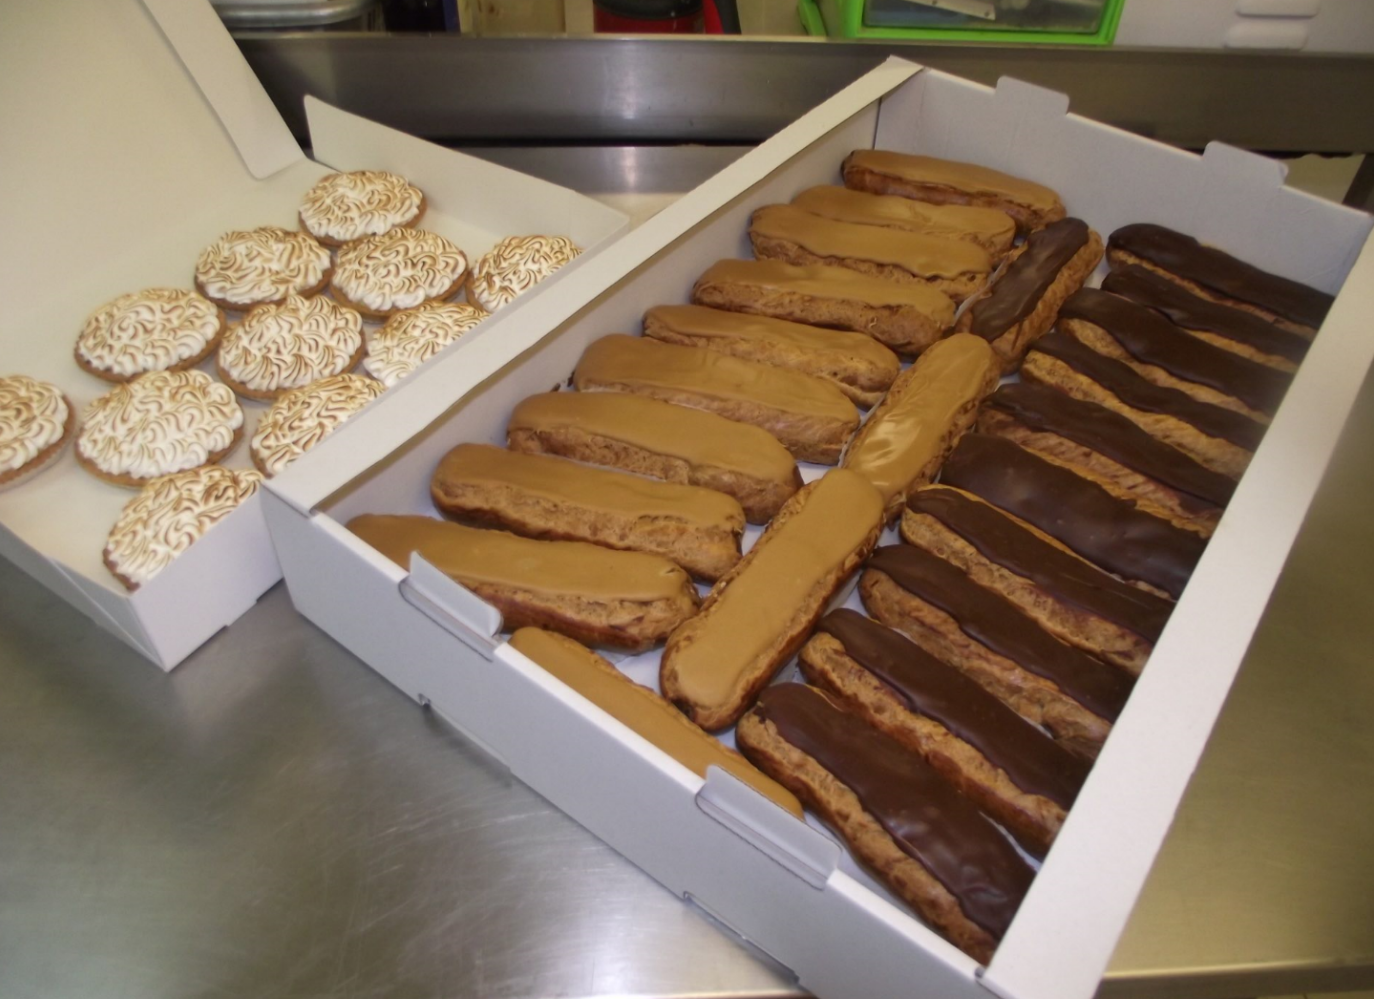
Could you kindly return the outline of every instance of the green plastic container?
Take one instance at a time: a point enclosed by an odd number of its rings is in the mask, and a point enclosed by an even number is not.
[[[798,14],[805,29],[812,35],[846,38],[869,38],[996,43],[1027,43],[1065,45],[1111,45],[1125,0],[1102,0],[1099,10],[1085,10],[1083,3],[1061,3],[1058,17],[1054,12],[1055,5],[1031,3],[1023,12],[1009,12],[1006,17],[1022,19],[1016,26],[1008,26],[1006,20],[984,20],[896,0],[798,0]],[[1046,21],[1047,27],[1032,26],[1035,20]]]

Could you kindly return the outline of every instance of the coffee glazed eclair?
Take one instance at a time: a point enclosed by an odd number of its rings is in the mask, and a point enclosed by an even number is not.
[[[1122,415],[1094,403],[1081,401],[1044,385],[1022,382],[1001,387],[987,400],[978,417],[978,432],[1004,437],[1095,482],[1114,495],[1132,500],[1139,509],[1209,538],[1234,492],[1236,481],[1203,466],[1182,451],[1156,439]]]
[[[793,205],[813,214],[839,221],[874,226],[881,226],[961,240],[982,246],[996,263],[1009,251],[1016,234],[1016,224],[1011,217],[999,209],[960,205],[934,205],[896,196],[885,196],[831,185],[808,188],[792,199]]]
[[[872,276],[905,283],[923,284],[947,295],[958,304],[985,286],[994,264],[989,253],[975,244],[937,235],[844,222],[816,215],[791,205],[769,205],[754,211],[748,232],[757,258],[775,259],[796,265],[837,265]]]
[[[768,688],[737,729],[737,743],[749,760],[792,791],[845,840],[854,856],[940,933],[975,960],[987,963],[1007,930],[1035,874],[1005,836],[964,796],[918,755],[840,707],[827,693],[806,685],[787,683]]]
[[[437,508],[446,515],[536,538],[583,541],[614,549],[645,552],[668,558],[697,578],[712,582],[738,563],[745,515],[738,501],[722,492],[595,468],[553,456],[515,452],[488,445],[468,443],[457,446],[442,458],[431,480],[431,494]]]
[[[527,626],[545,627],[590,645],[604,645],[642,653],[660,642],[697,610],[698,596],[687,574],[667,559],[637,552],[616,551],[583,542],[530,540],[502,531],[469,527],[424,516],[400,515],[362,515],[349,521],[346,528],[399,566],[408,569],[413,552],[499,610],[507,631]]]
[[[1083,401],[1097,404],[1122,415],[1164,443],[1181,450],[1205,467],[1237,480],[1242,475],[1263,436],[1266,426],[1238,412],[1198,400],[1182,391],[1150,382],[1126,364],[1098,353],[1070,335],[1056,330],[1039,340],[1022,365],[1020,380],[1050,387]]]
[[[1122,362],[1151,383],[1179,390],[1199,401],[1234,410],[1258,422],[1269,423],[1292,379],[1282,372],[1191,337],[1154,310],[1101,290],[1085,288],[1072,295],[1061,308],[1058,328],[1103,355]]]
[[[1134,675],[1140,674],[1172,610],[1172,601],[1123,582],[1088,562],[1041,531],[969,493],[944,485],[932,485],[912,493],[901,518],[902,539],[958,567],[977,584],[1000,594],[1055,637]]]
[[[974,334],[990,342],[1001,360],[1004,374],[1016,370],[1028,348],[1052,326],[1063,302],[1081,287],[1103,256],[1101,238],[1081,220],[1070,218],[1056,222],[1031,234],[1025,243],[1014,252],[1006,269],[989,291],[974,302],[961,316],[957,328]]]
[[[899,633],[847,608],[826,615],[800,654],[801,669],[808,682],[836,696],[847,709],[916,753],[992,818],[1003,824],[1030,853],[1041,857],[1047,852],[1090,769],[1082,758],[1074,756],[962,673],[934,657]]]
[[[1147,586],[1176,600],[1180,596],[1207,541],[1202,537],[1139,510],[1133,502],[1115,497],[1101,486],[1006,439],[982,434],[967,434],[952,453],[941,470],[941,483],[969,492],[1043,531],[1088,561],[1128,583]]]
[[[662,693],[702,728],[715,732],[734,723],[783,664],[796,653],[832,598],[876,544],[882,525],[882,500],[876,490],[857,474],[838,468],[805,487],[787,503],[742,561],[716,584],[697,614],[671,634],[659,667]]]
[[[514,451],[551,454],[660,479],[718,490],[739,500],[749,523],[765,524],[802,485],[801,475],[791,454],[768,431],[706,412],[627,393],[554,392],[529,397],[517,405],[507,427],[508,446]]]
[[[1085,759],[1095,758],[1129,695],[1134,681],[1131,675],[1057,639],[1000,594],[982,586],[952,564],[919,547],[901,544],[879,548],[865,566],[859,587],[864,606],[874,618],[906,635],[930,654],[966,674],[1028,721],[1044,727],[1066,749]]]
[[[766,317],[689,305],[652,307],[644,316],[644,335],[667,343],[714,350],[746,360],[791,369],[829,382],[859,406],[867,408],[877,404],[900,372],[900,362],[894,353],[863,333],[827,329]]]
[[[955,305],[948,296],[924,285],[893,282],[840,267],[820,265],[798,266],[771,260],[722,260],[711,266],[695,283],[692,300],[695,304],[867,334],[899,354],[915,355],[937,340],[954,322]]]
[[[709,768],[715,766],[731,774],[798,818],[802,818],[802,805],[791,792],[750,764],[745,758],[687,720],[676,708],[649,688],[633,682],[605,659],[566,636],[538,628],[521,628],[511,636],[510,645],[571,689],[704,779]]]
[[[856,150],[843,162],[842,171],[845,187],[877,194],[896,195],[936,204],[952,204],[994,208],[1009,214],[1022,231],[1033,230],[1064,218],[1065,208],[1058,194],[1047,187],[982,166],[950,160],[878,150]]]
[[[885,502],[885,518],[890,520],[898,514],[909,491],[930,481],[962,434],[973,424],[980,402],[998,385],[998,360],[986,342],[969,334],[954,334],[926,350],[896,381],[884,401],[865,422],[845,453],[842,466],[863,476],[879,490]]]
[[[724,353],[674,345],[643,337],[615,334],[598,339],[585,350],[573,374],[573,385],[581,392],[623,392],[643,395],[682,406],[710,411],[731,420],[757,426],[773,434],[797,459],[834,465],[860,422],[855,405],[830,383],[799,372],[735,358]]]
[[[1311,341],[1302,336],[1277,326],[1247,311],[1233,308],[1194,294],[1181,285],[1142,266],[1133,264],[1112,271],[1102,283],[1102,290],[1127,298],[1160,314],[1190,335],[1220,348],[1288,373],[1294,372],[1309,348]]]
[[[1310,340],[1316,333],[1334,301],[1334,297],[1299,282],[1267,272],[1214,247],[1204,245],[1194,238],[1159,225],[1139,223],[1117,228],[1108,239],[1108,259],[1113,270],[1138,264],[1183,286],[1188,291],[1221,304],[1244,310]]]

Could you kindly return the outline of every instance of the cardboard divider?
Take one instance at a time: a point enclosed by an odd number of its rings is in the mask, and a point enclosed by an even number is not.
[[[397,571],[342,526],[360,512],[434,513],[428,479],[442,454],[461,441],[502,442],[505,420],[521,398],[562,385],[587,343],[608,333],[633,331],[650,305],[687,301],[694,278],[720,257],[749,255],[745,233],[750,212],[818,183],[833,183],[849,150],[874,145],[985,163],[1049,184],[1103,236],[1129,221],[1159,221],[1208,236],[1244,255],[1261,244],[1280,273],[1336,290],[1370,234],[1369,217],[1282,189],[1282,172],[1256,157],[1219,147],[1197,158],[1067,114],[1064,98],[1009,80],[992,89],[891,61],[793,125],[582,270],[586,295],[576,302],[567,285],[492,326],[477,370],[446,357],[415,383],[419,415],[395,424],[378,410],[364,415],[317,450],[311,473],[271,487],[266,511],[297,607],[409,694],[427,699],[504,760],[514,774],[650,873],[795,971],[804,986],[823,996],[890,998],[898,981],[903,994],[939,997],[1002,995],[1019,999],[1085,999],[1092,995],[1222,703],[1374,349],[1374,258],[1361,258],[1297,378],[1004,941],[986,970],[950,945],[879,889],[828,836],[751,800],[730,782],[688,776],[504,643],[488,663],[398,596]],[[656,657],[649,653],[619,663],[632,678],[652,684]]]

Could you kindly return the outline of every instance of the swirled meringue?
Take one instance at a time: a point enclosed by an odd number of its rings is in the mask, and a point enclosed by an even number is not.
[[[494,311],[529,289],[580,254],[581,250],[567,237],[531,235],[507,237],[479,259],[468,278],[469,297],[488,311]]]
[[[280,303],[261,306],[248,313],[240,323],[229,327],[216,360],[223,378],[254,397],[273,398],[282,391],[302,387],[319,379],[343,373],[353,366],[363,346],[361,317],[354,311],[324,297],[304,298],[292,295]]]
[[[421,215],[424,195],[403,177],[385,171],[365,170],[327,175],[307,192],[300,207],[299,216],[303,227],[317,238],[337,245],[370,235],[378,235],[395,227],[412,225]]]
[[[97,309],[86,321],[76,343],[76,354],[83,367],[103,377],[124,380],[148,371],[171,369],[204,355],[223,329],[223,315],[217,306],[196,292],[170,288],[152,288],[121,296]]]
[[[263,480],[262,474],[252,470],[230,470],[216,465],[156,478],[149,483],[127,504],[109,533],[104,553],[106,565],[131,591],[150,579],[256,491]]]
[[[231,308],[244,309],[263,303],[279,301],[288,294],[298,294],[322,287],[329,275],[331,262],[330,251],[307,234],[274,226],[264,226],[257,229],[227,232],[203,251],[196,264],[195,277],[198,289],[211,300]]]
[[[389,388],[447,345],[460,337],[488,316],[482,309],[463,303],[433,302],[395,314],[373,336],[363,363],[367,371]]]
[[[294,460],[326,437],[369,402],[383,394],[386,387],[374,379],[352,374],[343,374],[318,381],[305,387],[283,394],[260,418],[250,443],[253,462],[267,477],[275,476]]]
[[[451,295],[461,282],[468,269],[467,258],[459,248],[444,237],[428,231],[406,228],[395,228],[386,233],[358,240],[340,249],[331,287],[351,302],[375,314],[387,314]]]
[[[24,375],[0,376],[0,485],[29,472],[25,467],[62,440],[66,433],[70,410],[62,392],[55,386]]]
[[[118,386],[89,405],[76,442],[77,455],[98,472],[109,478],[145,480],[197,467],[215,460],[233,446],[245,419],[232,390],[199,371],[148,373]]]

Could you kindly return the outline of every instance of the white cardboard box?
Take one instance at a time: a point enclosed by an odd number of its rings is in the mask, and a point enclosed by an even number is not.
[[[1021,999],[1085,999],[1093,993],[1213,724],[1374,351],[1374,251],[1365,249],[1371,218],[1284,188],[1281,165],[1220,145],[1196,157],[1067,114],[1066,98],[1007,79],[993,90],[893,59],[830,99],[589,263],[578,279],[532,302],[519,321],[501,321],[460,360],[448,357],[419,376],[402,411],[367,413],[301,461],[300,474],[271,485],[266,512],[296,607],[411,696],[429,704],[531,786],[677,893],[687,896],[797,973],[802,986],[835,999],[1001,995]],[[834,178],[851,148],[877,146],[982,162],[1054,186],[1071,209],[1103,234],[1133,220],[1169,224],[1244,255],[1260,265],[1341,294],[993,962],[983,969],[886,897],[831,839],[717,770],[704,782],[550,677],[500,640],[497,613],[416,557],[407,573],[352,536],[342,525],[359,512],[432,513],[427,481],[440,456],[459,441],[502,442],[507,415],[519,399],[563,383],[587,343],[609,332],[633,330],[649,305],[686,301],[695,277],[719,257],[748,256],[747,219],[753,209]]]
[[[474,259],[506,234],[536,232],[564,234],[591,251],[629,228],[626,216],[563,188],[425,142],[307,98],[314,161],[306,157],[206,0],[48,0],[5,6],[0,13],[0,72],[5,94],[0,123],[6,138],[0,173],[7,195],[0,203],[0,228],[5,240],[0,290],[7,316],[0,330],[0,375],[21,372],[59,384],[79,409],[111,386],[77,368],[71,350],[86,315],[118,294],[156,285],[191,288],[192,266],[201,249],[227,230],[274,223],[294,229],[299,198],[328,169],[386,168],[406,175],[426,191],[429,207],[422,226],[449,236]],[[103,483],[80,469],[69,447],[55,467],[0,495],[0,553],[167,670],[250,607],[280,576],[257,496],[221,522],[164,571],[129,595],[100,559],[106,533],[134,492]],[[245,402],[245,441],[224,464],[250,468],[247,440],[264,405]],[[581,266],[586,254],[547,283],[553,285]]]

